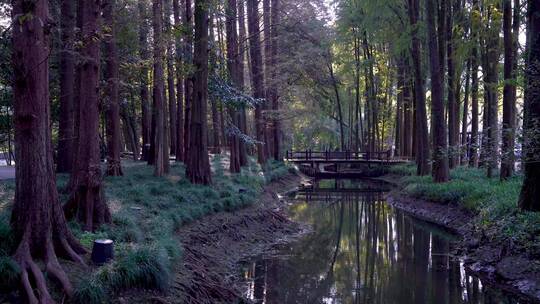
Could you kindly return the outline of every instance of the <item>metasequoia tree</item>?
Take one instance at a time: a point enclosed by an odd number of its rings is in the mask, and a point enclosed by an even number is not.
[[[238,87],[242,92],[245,88],[245,58],[247,57],[246,36],[245,17],[244,0],[237,0],[238,8],[238,45],[239,54],[238,61],[238,80],[239,82]],[[245,107],[242,105],[239,110],[240,112],[240,121],[239,123],[240,131],[246,134],[247,132],[247,117]],[[247,151],[246,144],[241,139],[240,144],[240,162],[241,166],[246,166],[248,162],[247,155]]]
[[[278,61],[279,47],[279,37],[278,33],[280,21],[280,0],[271,0],[271,26],[272,26],[269,37],[271,41],[270,54],[270,58],[269,62],[271,67],[270,75],[272,80],[269,86],[269,97],[274,115],[272,122],[272,131],[273,155],[274,159],[278,161],[282,160],[281,149],[281,141],[280,118],[278,117],[279,109],[279,95],[277,79],[279,75]],[[357,118],[359,112],[357,107]],[[359,99],[357,104],[359,107]]]
[[[228,0],[226,7],[226,20],[227,68],[232,83],[236,88],[240,87],[239,73],[241,73],[238,62],[240,60],[238,46],[238,39],[236,22],[237,16],[237,5],[236,0]],[[229,132],[230,158],[230,171],[234,173],[239,173],[241,168],[240,155],[240,140],[239,135],[234,132]],[[233,106],[228,106],[228,112],[232,119],[232,123],[237,127],[239,127],[241,122],[240,111]]]
[[[540,13],[540,2],[535,0],[528,0],[527,17],[528,22],[527,31],[527,50],[526,67],[525,71],[526,75],[525,88],[524,111],[524,123],[523,127],[524,141],[523,145],[524,153],[523,163],[524,169],[524,179],[519,200],[519,208],[532,211],[540,211],[540,178]]]
[[[443,89],[440,71],[440,64],[439,47],[437,39],[437,31],[435,25],[435,8],[436,0],[427,0],[426,7],[426,11],[430,68],[431,80],[431,115],[433,130],[433,169],[432,174],[435,182],[446,182],[449,178],[447,135],[444,114]]]
[[[479,79],[478,75],[479,71],[479,64],[478,37],[480,22],[478,17],[479,15],[479,6],[477,0],[473,0],[473,4],[471,12],[471,37],[472,41],[471,60],[471,136],[469,153],[470,157],[469,166],[478,167],[479,161],[478,151],[479,139],[479,104],[478,100],[479,96]]]
[[[106,36],[104,45],[105,57],[105,79],[106,83],[105,100],[106,118],[107,126],[106,130],[107,144],[107,165],[106,174],[110,176],[123,176],[120,159],[120,116],[119,93],[119,65],[118,52],[116,44],[116,28],[114,20],[115,0],[104,0],[103,15],[105,27],[108,32]]]
[[[179,162],[184,161],[184,90],[183,63],[183,51],[181,36],[176,32],[182,27],[181,18],[181,8],[179,4],[179,0],[173,0],[173,5],[174,25],[175,29],[174,34],[175,39],[176,63],[176,68],[175,72],[176,78],[176,95],[177,104],[176,123],[176,144],[175,142],[176,161]]]
[[[109,210],[104,199],[101,171],[99,140],[99,73],[101,13],[101,1],[82,1],[79,8],[81,27],[81,39],[79,70],[79,81],[78,86],[79,90],[78,137],[77,151],[73,170],[70,181],[70,188],[71,192],[69,200],[63,207],[68,218],[76,217],[83,225],[83,229],[87,231],[93,231],[102,224],[110,222],[111,218]]]
[[[458,152],[459,148],[458,146],[459,136],[457,131],[459,127],[458,115],[459,111],[458,99],[456,97],[456,93],[458,90],[458,79],[459,77],[456,72],[456,68],[454,44],[454,17],[455,17],[453,5],[448,5],[446,9],[446,44],[447,74],[448,88],[447,93],[448,131],[449,159],[449,167],[453,168],[458,164],[459,156]],[[447,2],[452,2],[456,3],[458,1],[455,0]],[[440,47],[444,49],[444,45],[440,45]],[[444,65],[443,61],[440,65]]]
[[[196,0],[195,5],[195,23],[194,68],[192,109],[190,127],[190,136],[189,147],[186,163],[186,175],[192,183],[199,184],[208,184],[212,183],[208,151],[207,136],[207,113],[208,91],[208,16],[209,0]]]
[[[148,48],[148,34],[149,30],[146,0],[138,0],[139,22],[139,54],[141,62],[140,79],[141,118],[141,127],[143,150],[142,159],[146,161],[150,160],[149,150],[151,138],[151,112],[149,100],[148,79],[148,62],[150,55]]]
[[[164,69],[163,58],[165,54],[164,50],[163,31],[162,21],[163,19],[162,0],[153,0],[152,10],[153,14],[154,49],[153,94],[153,112],[155,116],[155,128],[153,140],[155,149],[154,150],[155,155],[154,172],[154,176],[163,176],[166,172],[166,161],[168,164],[168,159],[169,151],[166,151],[165,140],[166,142],[166,129],[164,107],[165,100]]]
[[[409,18],[412,29],[412,42],[411,57],[413,65],[414,77],[414,95],[416,113],[415,118],[415,127],[416,133],[415,140],[417,171],[417,175],[425,175],[429,174],[429,165],[428,161],[429,155],[428,127],[427,120],[423,70],[421,66],[421,43],[418,34],[419,2],[418,0],[409,0],[408,5]]]
[[[503,102],[502,146],[500,177],[502,181],[513,175],[515,158],[514,152],[515,144],[516,112],[516,99],[517,55],[519,30],[520,0],[514,0],[514,13],[512,14],[512,0],[504,0],[503,5],[503,22],[504,44],[504,79]]]
[[[174,60],[175,62],[174,53],[174,44],[172,28],[170,18],[172,12],[171,9],[171,0],[164,0],[164,29],[167,37],[165,37],[167,54],[166,55],[167,77],[168,108],[169,120],[168,126],[169,128],[168,134],[170,153],[176,156],[177,126],[177,99],[175,83],[175,75]]]
[[[36,260],[42,260],[48,276],[58,280],[67,294],[71,295],[73,289],[67,276],[58,262],[57,252],[78,263],[84,263],[79,254],[86,252],[69,230],[59,201],[55,179],[50,124],[49,89],[49,69],[48,58],[50,54],[49,42],[50,24],[48,5],[47,1],[39,0],[29,5],[22,1],[13,1],[13,67],[14,79],[13,83],[16,162],[16,187],[11,222],[17,246],[13,257],[20,268],[21,287],[24,292],[25,301],[29,303],[54,303],[48,290],[44,275]]]
[[[63,0],[61,3],[61,18],[60,22],[61,32],[60,69],[59,75],[60,77],[60,94],[59,98],[60,106],[58,134],[58,139],[57,172],[62,173],[71,172],[73,162],[74,148],[74,131],[75,126],[74,117],[74,99],[75,69],[74,47],[75,31],[75,1]]]
[[[249,37],[249,45],[251,65],[251,74],[253,86],[253,96],[257,99],[265,99],[264,76],[262,56],[260,36],[260,30],[258,6],[258,0],[247,0],[247,13]],[[257,156],[259,164],[264,164],[267,160],[265,136],[266,131],[265,120],[262,111],[264,107],[263,102],[258,102],[255,107],[255,124],[257,144]]]
[[[185,103],[184,110],[185,110],[184,115],[184,160],[187,160],[187,156],[189,152],[191,116],[191,108],[193,97],[193,66],[192,68],[193,60],[193,20],[191,0],[185,0],[185,13],[184,28],[186,32],[184,40],[185,46],[184,62],[186,67],[187,74],[185,75],[184,92]]]
[[[487,166],[487,176],[492,178],[494,170],[496,170],[498,162],[498,89],[497,89],[499,77],[498,67],[499,65],[499,47],[500,43],[499,35],[501,27],[501,19],[498,13],[499,9],[499,5],[488,5],[484,9],[487,13],[486,35],[485,42],[486,47],[485,56],[486,62],[482,65],[485,71],[484,75],[485,97],[487,102],[485,106],[486,112],[485,112],[487,128],[484,128],[484,132],[487,132],[487,142],[485,151]]]

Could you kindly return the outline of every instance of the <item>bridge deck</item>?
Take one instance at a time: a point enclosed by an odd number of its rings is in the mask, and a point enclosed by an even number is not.
[[[321,163],[344,164],[400,164],[409,162],[409,159],[397,158],[391,156],[391,151],[375,152],[336,151],[315,151],[308,150],[304,151],[287,151],[285,159],[290,162],[299,163]]]

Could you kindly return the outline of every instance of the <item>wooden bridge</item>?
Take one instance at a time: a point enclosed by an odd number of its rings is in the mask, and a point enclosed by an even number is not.
[[[372,165],[377,167],[401,164],[409,162],[407,158],[401,158],[393,157],[391,151],[364,152],[350,151],[321,151],[306,150],[302,151],[286,151],[286,155],[285,160],[292,163],[298,164],[302,172],[310,176],[317,177],[370,177],[369,175],[374,173],[372,169]]]

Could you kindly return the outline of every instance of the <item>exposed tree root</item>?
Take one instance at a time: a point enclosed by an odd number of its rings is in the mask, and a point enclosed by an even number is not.
[[[45,264],[45,270],[47,277],[52,278],[59,283],[67,296],[70,297],[73,292],[73,288],[69,278],[58,261],[55,246],[56,245],[59,251],[66,254],[68,258],[82,265],[86,265],[78,252],[84,253],[85,249],[76,242],[71,245],[67,238],[63,237],[54,241],[50,230],[44,232],[49,235],[44,240],[44,244],[31,243],[29,229],[26,230],[13,257],[15,261],[19,266],[21,271],[20,275],[22,288],[27,301],[31,304],[41,303],[46,304],[55,302],[48,290],[45,277],[42,271],[34,259],[42,259]],[[68,237],[72,237],[68,231]]]

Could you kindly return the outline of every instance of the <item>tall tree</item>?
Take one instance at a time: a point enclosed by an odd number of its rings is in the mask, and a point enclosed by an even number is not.
[[[169,152],[165,150],[166,130],[165,118],[164,114],[165,100],[164,68],[163,59],[165,54],[164,50],[163,29],[163,17],[162,0],[153,0],[153,4],[152,8],[153,14],[154,50],[153,103],[153,110],[155,117],[155,132],[153,140],[155,149],[154,151],[155,155],[154,172],[154,176],[163,176],[166,172],[166,162],[168,163],[169,158],[168,157]]]
[[[123,175],[121,166],[120,155],[120,142],[121,138],[120,127],[119,83],[119,63],[118,52],[116,42],[115,7],[115,0],[104,0],[103,12],[104,24],[108,32],[104,41],[105,61],[105,75],[106,87],[105,96],[106,118],[107,126],[106,130],[107,140],[107,165],[106,174],[110,176],[119,176]]]
[[[15,197],[11,221],[17,246],[14,257],[20,268],[21,287],[24,291],[25,301],[29,303],[54,303],[45,283],[45,277],[35,259],[43,260],[47,275],[58,280],[68,295],[72,294],[72,287],[67,276],[58,262],[57,254],[64,254],[72,260],[82,264],[81,254],[86,252],[69,230],[59,201],[54,173],[53,154],[50,126],[49,87],[49,36],[50,30],[48,2],[44,0],[33,1],[31,6],[23,0],[13,1],[13,67],[14,79],[13,83],[16,162]]]
[[[524,169],[524,179],[519,200],[519,207],[524,210],[536,211],[540,211],[540,178],[540,72],[540,2],[535,0],[528,0],[527,17],[528,22],[527,29],[526,74],[526,81],[524,105],[524,123],[523,127],[524,141],[523,145],[524,153],[523,163]]]
[[[479,70],[479,66],[478,37],[480,21],[478,17],[479,15],[479,9],[478,0],[473,0],[473,6],[471,12],[471,37],[472,41],[471,60],[471,132],[470,149],[469,153],[470,157],[469,165],[473,167],[478,167],[479,163],[478,147],[479,145],[479,104],[478,100],[479,96],[479,80],[478,76]]]
[[[447,5],[446,14],[446,47],[447,71],[448,75],[447,79],[448,83],[447,97],[448,111],[448,133],[449,155],[449,167],[454,168],[458,163],[459,156],[458,151],[458,140],[459,140],[457,131],[459,127],[459,124],[457,119],[459,110],[458,102],[455,98],[459,80],[456,74],[456,68],[454,44],[454,9],[453,5]],[[457,2],[455,0],[447,2]],[[445,65],[442,61],[440,65]],[[439,46],[444,49],[443,45]]]
[[[239,75],[239,89],[244,92],[245,86],[245,59],[247,54],[246,39],[245,13],[244,4],[245,0],[237,0],[238,8],[238,28],[239,56],[238,63]],[[247,125],[246,110],[244,106],[241,106],[240,111],[240,131],[247,135]],[[240,140],[240,162],[241,166],[246,166],[248,162],[247,156],[246,145],[243,140]]]
[[[170,153],[176,156],[177,126],[177,99],[175,83],[175,72],[174,63],[175,59],[174,54],[174,46],[173,33],[170,19],[172,11],[171,10],[171,0],[165,0],[164,5],[164,28],[166,35],[165,39],[166,43],[166,50],[167,82],[168,104],[169,124],[168,122],[169,130],[168,134]]]
[[[500,42],[501,19],[499,15],[499,4],[494,5],[489,5],[484,9],[488,12],[486,18],[488,19],[486,31],[486,52],[485,54],[487,62],[484,63],[484,82],[486,90],[485,94],[487,101],[486,107],[487,121],[487,144],[486,148],[487,166],[487,176],[492,177],[498,163],[498,113],[498,87],[499,73],[498,68],[499,64]]]
[[[176,146],[175,150],[176,154],[176,162],[184,161],[184,93],[183,56],[184,50],[182,45],[181,36],[178,31],[182,28],[181,17],[181,8],[179,4],[179,0],[173,0],[173,6],[174,24],[175,28],[174,33],[175,38],[176,60],[176,75],[177,113],[176,123],[177,127],[176,132]]]
[[[185,14],[184,27],[186,32],[185,37],[185,50],[184,61],[187,73],[185,76],[184,91],[185,104],[184,121],[184,160],[187,160],[188,152],[190,148],[190,140],[191,110],[193,97],[193,74],[192,70],[193,58],[193,20],[191,0],[185,0]]]
[[[227,66],[230,77],[235,88],[239,88],[241,84],[240,85],[239,73],[241,73],[238,62],[240,59],[239,54],[237,28],[236,24],[237,16],[237,5],[236,0],[227,0],[226,13],[227,59]],[[229,140],[230,148],[230,171],[234,173],[240,172],[241,165],[240,158],[240,140],[239,135],[234,132],[229,132],[230,136]],[[233,106],[228,106],[228,112],[232,119],[234,126],[239,127],[241,122],[240,111]]]
[[[59,98],[60,104],[60,111],[58,133],[58,138],[57,172],[62,173],[71,172],[73,162],[74,148],[74,134],[75,130],[74,111],[74,95],[75,73],[74,43],[75,35],[75,2],[70,0],[63,0],[61,3],[61,18],[60,22],[61,30],[60,83],[60,94]]]
[[[515,143],[516,113],[516,80],[518,39],[519,31],[520,0],[514,0],[514,13],[512,14],[512,0],[504,0],[503,5],[503,21],[504,43],[504,78],[503,101],[502,147],[500,178],[502,181],[513,175],[514,169],[515,157],[514,153]]]
[[[102,224],[110,222],[111,218],[109,209],[104,198],[100,159],[99,128],[99,79],[100,57],[101,1],[84,1],[80,3],[80,14],[82,46],[80,50],[81,60],[78,67],[80,75],[78,84],[79,89],[78,124],[78,142],[74,168],[70,181],[71,194],[68,202],[63,206],[68,218],[76,217],[83,225],[83,229],[87,231],[93,231]]]
[[[432,174],[435,182],[446,182],[449,178],[447,135],[444,114],[443,91],[442,80],[441,82],[439,47],[437,39],[437,30],[435,24],[435,8],[436,0],[427,0],[426,7],[426,12],[428,36],[429,55],[431,80],[431,115],[433,130],[433,169]]]
[[[259,1],[257,0],[247,0],[247,9],[249,40],[249,44],[251,64],[251,74],[253,86],[253,94],[256,99],[265,99],[264,78],[260,34],[260,30],[258,5]],[[265,144],[265,128],[266,130],[265,121],[262,111],[264,107],[263,101],[256,104],[255,109],[255,120],[256,138],[258,142],[257,147],[257,156],[259,164],[264,164],[267,159]]]
[[[148,85],[149,87],[148,75],[149,71],[148,67],[148,63],[150,56],[148,48],[148,34],[149,30],[146,0],[138,0],[139,21],[140,19],[139,28],[139,54],[141,62],[140,81],[141,117],[141,127],[143,150],[142,158],[146,161],[150,160],[151,125],[152,123],[151,112],[149,100],[149,92]]]
[[[280,0],[271,0],[271,24],[272,28],[270,33],[271,45],[270,63],[271,69],[271,77],[272,81],[269,86],[269,90],[270,94],[269,98],[271,103],[274,114],[272,124],[273,156],[275,160],[282,160],[281,149],[281,133],[279,113],[279,95],[277,79],[279,75],[278,59],[279,51],[279,25],[281,21],[280,16]],[[357,104],[359,107],[359,99]]]
[[[208,91],[208,11],[210,3],[209,0],[196,0],[195,5],[195,23],[194,68],[194,72],[192,110],[190,126],[190,134],[189,149],[186,166],[186,175],[192,183],[199,184],[208,184],[212,183],[208,151],[207,136],[207,113]]]
[[[415,143],[417,170],[417,175],[425,175],[429,174],[429,165],[428,161],[429,155],[428,127],[427,120],[425,94],[425,89],[423,71],[421,64],[421,44],[418,32],[419,6],[419,0],[409,0],[409,4],[408,8],[410,24],[412,28],[412,43],[411,58],[413,63],[414,77],[414,94],[416,114],[415,121],[416,140]]]

